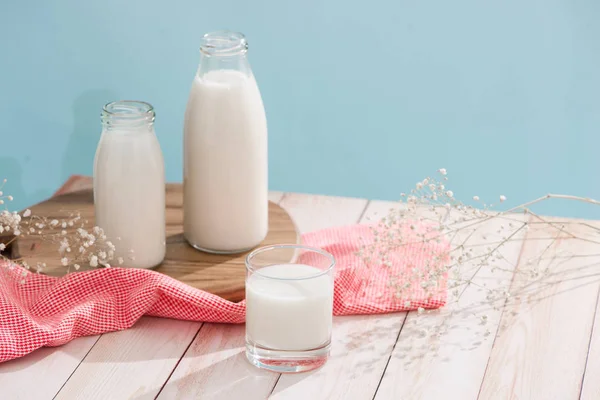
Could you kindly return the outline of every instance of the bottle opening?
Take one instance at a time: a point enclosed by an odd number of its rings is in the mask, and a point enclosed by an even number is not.
[[[102,112],[102,123],[110,125],[120,124],[127,125],[151,124],[155,121],[155,114],[153,106],[151,104],[141,101],[122,100],[109,103],[104,106]]]
[[[211,56],[230,56],[247,53],[248,44],[244,35],[238,32],[224,31],[216,31],[205,34],[202,39],[200,50],[204,55]]]

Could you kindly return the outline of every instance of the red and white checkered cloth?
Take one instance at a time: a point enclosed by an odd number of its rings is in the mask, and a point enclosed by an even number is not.
[[[216,296],[191,287],[172,278],[150,270],[119,268],[113,268],[74,273],[58,278],[28,272],[16,265],[2,261],[0,265],[0,362],[20,357],[44,346],[59,346],[77,337],[130,328],[143,315],[198,321],[226,323],[243,323],[245,319],[245,302],[233,303]],[[321,248],[333,254],[337,261],[334,292],[334,315],[389,313],[419,308],[437,308],[443,306],[446,300],[445,277],[436,294],[426,293],[417,283],[411,284],[408,294],[399,298],[389,284],[393,277],[407,277],[416,266],[424,265],[437,255],[447,255],[447,243],[422,243],[404,246],[388,254],[392,267],[353,268],[362,264],[356,252],[374,237],[368,226],[357,225],[347,227],[333,228],[303,235],[303,244]]]

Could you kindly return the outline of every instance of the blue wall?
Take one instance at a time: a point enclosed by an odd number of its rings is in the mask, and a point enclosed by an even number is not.
[[[102,104],[115,99],[140,99],[152,103],[157,111],[157,132],[166,160],[167,179],[181,181],[183,114],[190,85],[197,66],[199,38],[208,31],[226,28],[244,32],[249,40],[251,62],[263,95],[269,121],[270,181],[271,189],[387,199],[393,199],[442,166],[450,170],[451,186],[459,198],[468,199],[475,194],[490,201],[505,193],[511,206],[552,191],[600,198],[600,23],[600,3],[596,0],[479,0],[267,1],[158,1],[4,0],[0,4],[0,175],[11,179],[4,191],[14,193],[19,208],[48,196],[72,173],[89,174],[100,130],[99,115]],[[600,210],[558,202],[539,209],[543,212],[572,216],[600,217]]]

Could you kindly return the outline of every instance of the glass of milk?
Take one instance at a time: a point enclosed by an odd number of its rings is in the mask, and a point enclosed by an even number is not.
[[[259,248],[249,254],[246,259],[246,355],[249,361],[256,366],[278,372],[303,372],[319,367],[325,363],[329,354],[331,339],[333,305],[334,257],[323,250],[300,245],[273,245]]]

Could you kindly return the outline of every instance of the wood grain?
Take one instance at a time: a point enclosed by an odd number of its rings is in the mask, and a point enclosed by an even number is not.
[[[154,270],[179,280],[189,285],[222,297],[228,300],[236,302],[244,299],[245,291],[245,272],[244,259],[247,253],[232,255],[218,255],[205,253],[192,248],[183,237],[183,190],[181,184],[167,184],[166,193],[166,217],[167,247],[165,261]],[[62,219],[75,212],[81,213],[82,219],[88,221],[87,226],[92,227],[94,219],[93,192],[91,188],[87,188],[79,181],[72,181],[69,187],[61,189],[61,194],[36,205],[31,208],[33,214],[51,219]],[[44,272],[50,275],[62,275],[66,273],[66,269],[60,265],[55,244],[44,242],[34,235],[19,239],[20,256],[26,257],[30,265],[34,265],[38,262],[45,262],[49,265]],[[261,245],[288,243],[298,243],[300,239],[293,221],[286,211],[271,201],[269,207],[269,233]],[[65,193],[64,191],[76,184],[78,191]],[[273,262],[285,262],[289,259],[280,259]],[[73,232],[75,227],[66,230]],[[84,181],[90,185],[89,179]]]
[[[99,336],[90,336],[76,339],[60,347],[41,348],[23,357],[5,362],[0,364],[0,398],[15,400],[52,399],[69,377],[99,338]],[[32,377],[35,377],[35,384],[31,383]]]
[[[539,268],[550,268],[549,274],[539,281],[532,284],[522,280],[517,274],[510,288],[515,300],[508,302],[502,315],[501,330],[495,340],[480,394],[481,399],[501,398],[520,399],[557,399],[566,400],[579,398],[594,316],[599,286],[597,268],[600,261],[598,246],[560,234],[557,242],[551,240],[558,235],[556,229],[545,224],[529,230],[523,250],[518,271],[527,270],[529,260],[541,254],[548,254],[540,264]],[[599,238],[596,232],[577,222],[565,223],[565,230],[592,240]],[[554,260],[550,257],[560,250],[560,257]]]
[[[198,322],[180,321],[158,318],[144,317],[128,330],[102,335],[73,375],[56,396],[56,399],[115,399],[142,398],[153,399],[197,332],[202,324]]]

